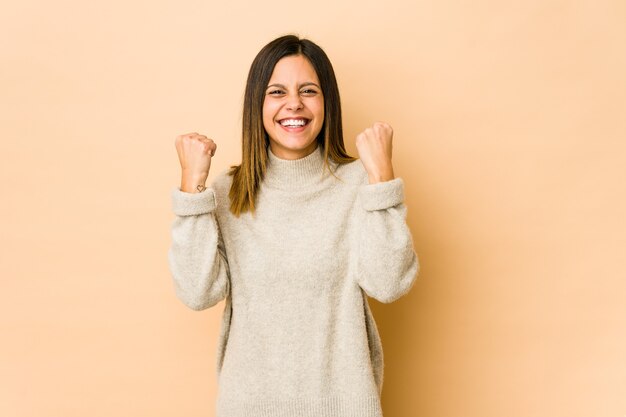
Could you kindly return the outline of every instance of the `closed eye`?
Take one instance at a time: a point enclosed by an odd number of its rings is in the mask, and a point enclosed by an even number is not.
[[[315,89],[307,89],[301,91],[301,94],[310,95],[314,95],[318,93]],[[277,90],[273,90],[268,92],[267,94],[270,95],[281,95],[285,94],[285,91],[278,89]]]

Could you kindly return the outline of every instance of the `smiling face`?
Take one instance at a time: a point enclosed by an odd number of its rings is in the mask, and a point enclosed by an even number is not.
[[[317,145],[316,139],[321,130],[324,119],[324,100],[318,77],[313,67],[307,58],[301,55],[295,55],[282,58],[276,63],[265,93],[265,97],[263,105],[263,123],[270,140],[271,151],[281,159],[298,159],[308,155],[316,149]]]

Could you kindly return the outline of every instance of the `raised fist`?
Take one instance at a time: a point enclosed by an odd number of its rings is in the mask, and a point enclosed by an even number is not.
[[[389,124],[382,122],[376,122],[373,126],[366,129],[356,136],[356,145],[359,157],[365,168],[368,174],[369,183],[373,183],[391,180],[394,176],[392,164],[392,144],[393,130]]]
[[[211,159],[215,154],[217,146],[213,140],[196,132],[177,136],[175,140],[175,145],[178,155],[182,171],[181,186],[181,191],[188,192],[199,192],[198,186],[204,186],[208,176],[211,164]]]

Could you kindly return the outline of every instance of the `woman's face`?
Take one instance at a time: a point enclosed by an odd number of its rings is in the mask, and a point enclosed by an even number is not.
[[[266,90],[263,108],[263,125],[270,139],[271,151],[281,159],[298,159],[308,155],[317,147],[316,138],[321,130],[324,119],[324,100],[317,74],[308,59],[301,55],[283,57],[275,66]]]

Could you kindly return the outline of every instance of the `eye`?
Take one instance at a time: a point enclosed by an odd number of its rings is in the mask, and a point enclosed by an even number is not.
[[[278,89],[277,90],[273,90],[269,92],[268,91],[268,95],[279,95],[285,93],[282,90]]]
[[[306,89],[302,91],[303,94],[308,95],[313,95],[317,94],[317,91],[313,89]]]

